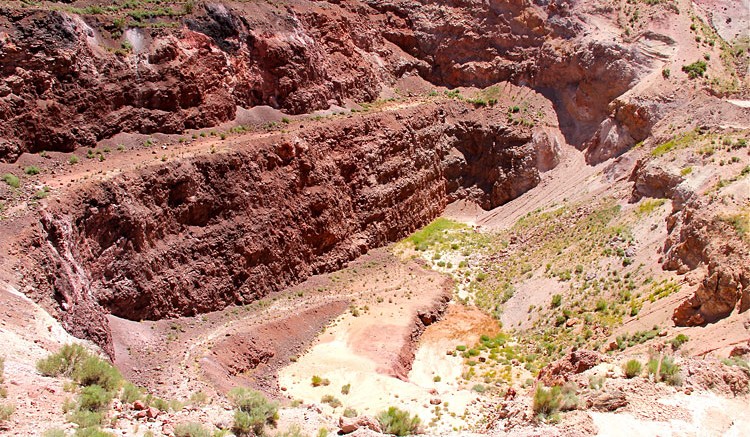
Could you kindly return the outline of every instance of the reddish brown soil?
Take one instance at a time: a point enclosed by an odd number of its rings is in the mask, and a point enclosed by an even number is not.
[[[279,368],[290,363],[290,359],[295,358],[306,350],[312,341],[329,322],[340,314],[349,306],[349,301],[333,301],[333,302],[290,314],[279,321],[261,324],[253,328],[243,328],[231,334],[225,334],[225,339],[217,341],[213,347],[211,355],[203,358],[201,363],[207,379],[218,391],[223,392],[237,386],[252,386],[267,393],[276,394],[279,390],[277,373]]]

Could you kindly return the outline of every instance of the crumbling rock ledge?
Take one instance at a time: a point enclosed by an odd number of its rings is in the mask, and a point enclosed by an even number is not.
[[[707,273],[692,297],[681,303],[674,311],[673,320],[677,326],[699,326],[715,322],[728,316],[734,311],[742,313],[750,309],[750,253],[728,224],[701,210],[700,202],[696,201],[668,218],[668,227],[670,234],[665,243],[665,259],[663,268],[683,273],[702,265],[706,267]]]

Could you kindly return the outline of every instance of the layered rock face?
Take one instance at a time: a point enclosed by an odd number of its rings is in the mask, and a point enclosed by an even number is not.
[[[349,101],[373,101],[383,88],[408,75],[419,75],[436,85],[484,87],[505,80],[539,89],[554,100],[567,141],[583,148],[609,116],[619,125],[621,117],[611,113],[610,102],[630,88],[651,64],[633,45],[581,37],[589,24],[572,12],[567,2],[545,2],[540,6],[525,0],[508,2],[468,0],[435,2],[372,0],[345,0],[328,3],[299,1],[289,5],[239,2],[206,3],[172,23],[178,26],[116,30],[111,17],[44,10],[0,8],[0,161],[14,161],[21,153],[48,150],[70,151],[82,146],[89,147],[120,132],[171,133],[214,125],[234,118],[236,107],[267,105],[293,113],[302,113]],[[639,139],[631,130],[618,134],[617,153]]]
[[[497,110],[467,111],[462,103],[438,105],[434,104],[353,118],[332,125],[306,128],[296,133],[251,141],[237,150],[160,165],[137,174],[121,176],[94,186],[66,205],[51,209],[45,216],[31,255],[46,268],[33,279],[40,300],[54,295],[61,309],[61,318],[74,333],[108,344],[101,315],[105,310],[132,321],[202,313],[234,304],[248,303],[316,273],[333,271],[370,249],[400,239],[440,214],[448,202],[461,198],[475,200],[491,209],[537,184],[539,155],[549,148],[532,141],[533,131],[525,126],[505,127]]]
[[[119,49],[120,42],[112,40],[97,16],[80,16],[58,11],[0,9],[0,160],[12,160],[25,151],[57,150],[70,151],[82,146],[93,147],[97,141],[120,132],[177,133],[187,129],[211,126],[234,118],[237,106],[270,105],[294,113],[306,112],[348,99],[368,101],[377,97],[385,70],[374,63],[383,40],[368,26],[358,23],[360,31],[354,32],[348,19],[320,9],[298,13],[290,11],[282,15],[269,5],[256,5],[251,13],[244,14],[220,4],[207,4],[175,29],[128,29],[121,38],[128,50]]]

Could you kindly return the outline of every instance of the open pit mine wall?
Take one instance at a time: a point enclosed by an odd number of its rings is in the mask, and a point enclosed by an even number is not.
[[[236,117],[236,108],[266,105],[297,115],[349,101],[375,101],[384,87],[393,87],[400,78],[419,76],[438,87],[484,87],[506,81],[541,91],[553,101],[567,143],[592,149],[589,162],[600,162],[621,153],[646,136],[656,116],[645,101],[619,109],[610,103],[631,88],[654,65],[636,43],[598,39],[590,21],[567,2],[526,1],[444,0],[436,1],[340,0],[333,2],[296,2],[292,5],[248,2],[201,3],[192,14],[179,18],[175,27],[126,29],[120,37],[106,15],[78,15],[65,11],[0,6],[0,161],[13,162],[24,152],[72,151],[80,147],[95,147],[97,142],[123,132],[174,133],[217,125]]]
[[[518,196],[539,183],[539,167],[548,168],[555,152],[545,128],[505,127],[503,115],[489,109],[469,110],[463,103],[436,104],[370,114],[307,127],[296,133],[249,141],[233,150],[161,164],[131,174],[118,176],[81,191],[65,206],[51,206],[44,212],[30,254],[43,268],[30,279],[37,300],[47,300],[73,335],[91,338],[106,347],[110,342],[104,312],[134,320],[193,315],[253,301],[318,273],[334,271],[368,250],[402,238],[440,215],[447,203],[461,198],[474,200],[489,209]]]

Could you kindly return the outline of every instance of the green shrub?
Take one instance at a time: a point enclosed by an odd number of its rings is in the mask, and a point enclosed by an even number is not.
[[[377,418],[383,432],[387,434],[391,434],[399,436],[404,436],[418,433],[421,420],[417,415],[411,416],[409,412],[400,409],[396,407],[389,407],[388,410],[382,411]]]
[[[331,407],[336,408],[342,406],[342,404],[340,400],[331,395],[323,395],[320,402],[329,404]]]
[[[674,350],[675,350],[679,349],[682,345],[688,341],[689,341],[689,337],[683,334],[678,334],[675,338],[670,341],[671,345]]]
[[[458,345],[457,347],[456,345],[456,350],[460,352],[466,351],[467,350],[467,346],[463,345]]]
[[[11,404],[0,404],[0,423],[8,421],[11,418],[15,411],[15,406]]]
[[[663,381],[670,385],[681,385],[682,381],[679,373],[680,371],[680,366],[674,363],[673,357],[666,356],[661,359],[661,367],[659,368],[659,359],[655,358],[650,359],[647,366],[649,374],[654,375],[654,381],[657,382]],[[657,372],[658,368],[659,370],[658,375]]]
[[[482,393],[486,392],[487,388],[485,385],[481,384],[475,384],[472,388],[472,390],[478,393]]]
[[[441,377],[438,375],[433,378],[434,383],[435,382],[441,382]]]
[[[238,436],[265,436],[265,427],[266,423],[263,417],[256,413],[249,413],[238,410],[235,410],[234,419],[232,430],[233,433]]]
[[[174,429],[174,433],[175,437],[211,437],[212,433],[208,430],[198,423],[188,422],[190,423],[181,423],[176,425]]]
[[[670,77],[671,73],[670,69],[668,68],[664,68],[662,71],[662,76],[666,79],[668,79]]]
[[[95,356],[90,356],[82,361],[73,373],[73,379],[83,386],[97,385],[102,387],[107,390],[113,390],[118,389],[122,381],[122,377],[117,369],[107,362]]]
[[[78,364],[90,356],[84,347],[78,344],[65,344],[58,352],[38,361],[36,365],[38,371],[45,376],[71,376]]]
[[[624,372],[627,378],[632,378],[637,376],[641,374],[642,369],[642,365],[639,360],[632,359],[627,361],[623,367]]]
[[[275,434],[275,437],[305,437],[306,435],[302,431],[299,425],[293,423],[286,431]],[[325,434],[327,436],[327,430]],[[321,429],[324,430],[326,429]]]
[[[194,9],[195,4],[193,0],[188,0],[183,6],[183,14],[188,15],[192,13]]]
[[[567,384],[564,386],[555,386],[548,388],[542,386],[538,386],[535,392],[533,400],[533,411],[539,417],[543,419],[552,419],[557,412],[572,410],[577,408],[579,402],[574,384]]]
[[[5,182],[10,186],[14,188],[19,188],[20,186],[20,180],[18,177],[11,173],[5,173],[2,178]]]
[[[28,166],[24,168],[24,173],[28,175],[36,175],[40,173],[41,171],[38,167],[34,166]]]
[[[560,387],[557,386],[549,388],[538,386],[534,394],[533,401],[533,409],[534,413],[543,418],[547,418],[558,412],[560,409]]]
[[[74,437],[114,437],[114,435],[106,432],[102,430],[96,426],[88,427],[79,429],[75,432]]]
[[[191,405],[197,406],[204,405],[208,403],[209,401],[208,395],[202,391],[197,391],[199,392],[195,392],[191,395],[189,400]]]
[[[275,427],[278,420],[278,408],[277,404],[270,402],[260,393],[254,390],[247,388],[238,387],[231,390],[228,395],[230,400],[236,409],[233,430],[237,435],[248,435],[253,432],[256,435],[263,435],[266,424]]]
[[[50,188],[47,186],[46,186],[41,190],[39,190],[35,192],[34,197],[37,199],[42,199],[47,197],[49,193]]]
[[[348,395],[350,391],[351,385],[352,384],[346,384],[341,387],[341,394],[346,395]]]
[[[601,299],[597,301],[595,309],[596,312],[602,312],[606,310],[608,305],[606,301],[602,299]]]
[[[103,415],[101,412],[97,412],[84,410],[76,410],[67,416],[68,421],[79,425],[79,427],[84,428],[92,427],[97,426],[101,424],[103,419]]]
[[[120,400],[125,403],[132,403],[143,398],[143,390],[133,384],[129,382],[124,383],[122,391],[120,396]]]
[[[562,297],[560,294],[556,294],[552,296],[551,304],[551,308],[556,308],[560,306],[562,301]]]
[[[112,365],[98,357],[90,354],[84,347],[78,344],[66,344],[59,351],[37,362],[37,370],[45,376],[60,376],[71,377],[82,386],[98,385],[107,390],[114,390],[118,388],[122,380],[120,373]]]
[[[722,359],[722,364],[729,366],[736,366],[743,370],[747,374],[750,376],[750,364],[744,359],[740,357],[729,357],[731,358]]]
[[[682,71],[688,74],[689,78],[694,79],[698,77],[703,77],[707,69],[707,65],[705,61],[700,60],[693,63],[682,67]]]
[[[357,417],[358,413],[355,408],[347,407],[342,414],[344,417],[351,418]]]
[[[49,429],[45,431],[42,435],[42,437],[65,437],[66,435],[64,430],[57,428],[52,428],[54,429]]]
[[[317,375],[313,375],[311,379],[311,383],[313,387],[323,386],[327,386],[330,384],[330,380],[326,378],[326,379],[323,378]]]
[[[169,411],[170,405],[166,400],[150,395],[148,395],[145,400],[145,403],[149,406],[165,412]]]
[[[68,162],[70,165],[74,165],[78,163],[79,162],[79,158],[77,156],[73,155],[69,157]]]
[[[104,411],[108,409],[109,404],[112,399],[112,395],[104,388],[98,385],[90,385],[82,388],[79,398],[79,406],[80,410],[96,412]]]

